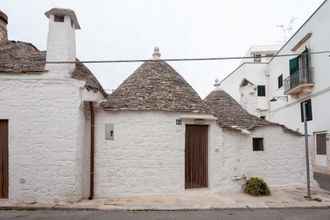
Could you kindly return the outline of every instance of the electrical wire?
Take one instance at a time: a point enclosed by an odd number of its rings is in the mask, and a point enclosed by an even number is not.
[[[152,62],[157,62],[160,60],[150,59],[131,59],[125,60],[126,59],[121,59],[119,60],[96,60],[74,61],[46,61],[47,64],[72,64],[79,63],[92,64],[113,63],[131,63]],[[198,58],[180,58],[160,59],[161,61],[172,62],[183,62],[202,61],[213,61],[232,60],[236,60],[253,59],[257,57],[253,56],[234,56],[232,57],[220,57]],[[270,55],[258,56],[257,58],[264,58],[285,57],[292,57],[301,55],[302,54],[293,53],[289,54],[282,54]],[[330,51],[317,51],[315,52],[309,52],[307,53],[311,55],[330,54]]]

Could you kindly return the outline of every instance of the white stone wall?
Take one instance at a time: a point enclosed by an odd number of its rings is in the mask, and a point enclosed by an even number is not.
[[[80,89],[81,83],[74,80],[47,80],[45,75],[12,75],[0,74],[0,119],[9,119],[9,199],[20,201],[39,201],[44,202],[60,200],[73,201],[80,199],[82,192],[82,184],[81,177],[82,169],[80,164],[83,163],[81,155],[82,147],[80,138],[84,132],[84,127],[82,127],[81,101]]]
[[[179,113],[151,112],[106,112],[99,110],[96,117],[96,169],[95,194],[96,198],[106,198],[118,196],[146,195],[161,194],[171,194],[184,192],[185,170],[185,120],[182,125],[176,125],[176,120],[183,115]],[[215,121],[210,122],[209,135],[210,139],[209,144],[209,149],[215,149],[217,144],[216,139],[222,135],[215,131],[216,126]],[[105,123],[110,123],[114,125],[114,140],[105,140]],[[209,178],[214,179],[210,171]],[[210,152],[210,158],[214,154]]]
[[[274,126],[269,127],[265,127],[254,130],[250,135],[243,135],[236,132],[227,130],[224,132],[225,148],[231,148],[232,162],[233,169],[237,171],[237,175],[240,176],[244,175],[248,177],[262,177],[271,186],[303,185],[306,181],[305,154],[305,146],[303,137],[284,132],[282,128]],[[252,140],[253,137],[259,137],[264,138],[264,151],[253,151]]]
[[[184,176],[185,122],[181,125],[176,125],[176,120],[181,115],[177,113],[147,112],[105,112],[99,109],[97,113],[96,126],[96,153],[95,194],[96,198],[108,198],[122,196],[167,194],[181,193],[185,192],[184,185]],[[304,184],[305,180],[304,142],[302,137],[286,133],[279,127],[269,127],[256,130],[250,135],[225,130],[225,132],[212,121],[209,121],[209,168],[208,172],[209,180],[209,190],[216,192],[236,192],[241,190],[244,181],[238,179],[244,175],[263,177],[271,186],[292,185],[299,185]],[[265,152],[256,152],[252,151],[252,136],[265,138]],[[108,122],[114,125],[114,140],[105,140],[105,126]]]

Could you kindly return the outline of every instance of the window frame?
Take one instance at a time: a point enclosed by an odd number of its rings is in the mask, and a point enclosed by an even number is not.
[[[266,86],[264,85],[257,85],[257,96],[260,97],[266,97]],[[260,91],[259,88],[262,88]]]
[[[315,136],[315,142],[316,150],[315,148],[316,155],[321,155],[326,156],[327,154],[327,133],[316,133]],[[321,137],[325,139],[323,140],[319,140],[318,137]],[[319,146],[320,141],[323,145],[324,143],[324,146]]]
[[[261,152],[265,151],[264,138],[262,137],[253,137],[252,140],[252,148],[253,152]]]
[[[283,86],[283,74],[279,75],[277,79],[278,79],[278,89],[282,88]]]

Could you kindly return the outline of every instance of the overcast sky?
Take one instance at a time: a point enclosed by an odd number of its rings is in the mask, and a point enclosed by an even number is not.
[[[244,55],[250,46],[258,44],[269,44],[282,42],[284,37],[283,31],[277,25],[288,25],[291,18],[297,18],[293,25],[295,31],[324,0],[95,0],[91,1],[80,0],[0,0],[0,7],[9,17],[9,39],[31,42],[41,50],[45,50],[48,26],[48,21],[43,13],[53,7],[63,7],[75,10],[82,28],[77,34],[77,56],[82,60],[115,59],[142,59],[151,58],[154,46],[159,46],[163,58],[219,57]],[[215,78],[221,79],[235,68],[240,61],[214,61],[212,62],[200,62],[170,63],[174,68],[193,86],[202,97],[206,96],[213,88]],[[114,89],[141,64],[97,64],[89,65],[106,90]]]

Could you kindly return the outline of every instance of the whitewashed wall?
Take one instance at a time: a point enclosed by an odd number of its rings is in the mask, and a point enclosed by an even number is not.
[[[249,177],[254,176],[258,176],[262,177],[272,186],[297,185],[303,184],[306,182],[305,151],[304,139],[302,136],[298,136],[287,133],[285,133],[283,129],[279,127],[263,127],[265,128],[256,129],[252,134],[244,143],[245,143],[240,152],[242,156],[242,173],[246,174]],[[252,137],[260,137],[264,138],[264,151],[258,152],[252,152]]]
[[[221,88],[223,89],[239,101],[239,95],[238,88],[242,79],[245,78],[254,83],[258,81],[267,83],[267,101],[275,97],[284,95],[284,87],[278,89],[278,78],[282,73],[285,80],[289,75],[289,59],[294,57],[275,57],[269,64],[262,67],[260,71],[263,71],[269,74],[268,80],[263,74],[257,74],[256,68],[254,64],[247,65],[243,66],[237,70],[231,75],[226,78],[221,84]],[[311,52],[324,51],[330,51],[330,29],[328,28],[330,24],[329,16],[330,12],[330,4],[327,0],[322,6],[281,49],[280,54],[301,53],[307,45]],[[328,103],[330,99],[330,73],[329,75],[330,64],[328,54],[315,54],[311,56],[311,64],[314,75],[315,86],[311,95],[313,114],[313,120],[308,123],[310,136],[318,132],[330,132],[330,116],[328,113]],[[270,108],[267,119],[283,124],[294,130],[304,132],[303,125],[301,121],[301,114],[300,103],[305,97],[299,99],[289,96],[288,102],[284,99],[280,98],[277,102],[269,102]],[[314,154],[312,159],[316,161],[314,168],[330,175],[330,150],[325,159],[328,163],[324,166],[319,166],[320,162]],[[312,37],[295,52],[291,51],[297,43],[303,39],[308,33],[312,33]],[[256,101],[251,101],[248,109],[250,113],[258,115],[258,112],[252,112],[250,109],[254,107]],[[315,152],[315,142],[312,142],[314,150]]]
[[[74,201],[82,198],[82,182],[81,178],[82,169],[81,165],[82,161],[81,152],[82,148],[80,139],[83,133],[81,109],[80,83],[75,80],[47,80],[47,76],[41,75],[10,75],[0,74],[0,119],[9,119],[9,199],[20,201],[36,201],[47,202],[59,200],[63,201]]]
[[[329,75],[330,64],[328,54],[323,54],[319,55],[311,55],[311,64],[314,74],[315,86],[311,95],[313,112],[313,120],[309,122],[309,132],[312,136],[314,132],[326,131],[330,133],[330,117],[328,109],[328,103],[330,99],[330,73]],[[329,16],[330,12],[330,3],[328,0],[318,11],[281,50],[280,54],[292,53],[291,49],[308,33],[312,33],[312,37],[303,45],[301,47],[298,52],[302,50],[307,46],[311,52],[330,50],[330,29],[328,28],[330,24]],[[289,102],[281,101],[272,104],[271,109],[271,120],[285,124],[289,127],[303,132],[303,123],[301,122],[300,109],[300,104],[301,100],[289,97]],[[281,58],[276,58],[269,64],[271,96],[283,95],[284,91],[277,88],[277,76],[283,73],[284,79],[289,76],[289,57],[283,57]],[[328,150],[328,163],[326,167],[318,167],[321,169],[329,174],[330,174],[330,153]]]
[[[151,112],[106,112],[98,110],[96,120],[96,169],[95,194],[96,198],[106,198],[118,196],[146,195],[159,194],[171,194],[184,192],[185,174],[185,125],[176,125],[176,120],[183,115],[179,113]],[[209,155],[212,157],[221,152],[214,152],[213,149],[217,148],[221,135],[214,121],[210,122],[209,135]],[[112,123],[114,126],[114,140],[105,140],[105,123]],[[211,181],[210,186],[213,187],[213,169],[211,163],[209,177]]]
[[[303,137],[284,132],[282,128],[274,126],[269,127],[265,127],[252,131],[250,135],[240,133],[236,131],[225,129],[223,133],[223,146],[220,146],[220,154],[211,155],[213,167],[214,183],[213,191],[221,192],[222,191],[241,191],[244,182],[238,178],[245,176],[249,178],[255,176],[264,178],[267,183],[271,186],[290,186],[303,185],[306,181],[304,141]],[[253,152],[252,141],[252,137],[260,137],[264,138],[264,151],[258,152]],[[314,185],[316,183],[312,181]]]
[[[185,136],[185,125],[176,125],[175,120],[181,116],[176,113],[148,112],[105,112],[99,109],[97,113],[96,128],[96,171],[95,194],[96,198],[108,198],[122,196],[167,194],[181,193],[185,192],[184,186]],[[213,122],[210,122],[209,131],[209,190],[216,192],[240,192],[243,181],[236,180],[243,175],[263,177],[271,186],[290,185],[302,185],[305,181],[304,138],[283,132],[283,128],[275,127],[269,127],[255,130],[252,135],[248,135],[226,130],[225,132]],[[265,152],[252,152],[252,136],[265,137]],[[114,125],[114,140],[105,140],[105,126],[108,122]]]
[[[242,104],[241,101],[242,101],[241,96],[244,91],[240,90],[240,85],[243,80],[246,79],[252,83],[256,89],[258,84],[259,85],[267,85],[267,80],[266,74],[267,72],[267,64],[259,63],[244,63],[239,67],[231,74],[226,77],[220,84],[220,88],[230,94],[238,103]],[[268,90],[267,86],[266,87],[266,97],[258,97],[255,89],[255,95],[249,95],[249,101],[253,101],[248,105],[246,105],[246,110],[252,114],[260,116],[268,114],[263,112],[268,109]],[[249,94],[244,94],[247,95]]]

